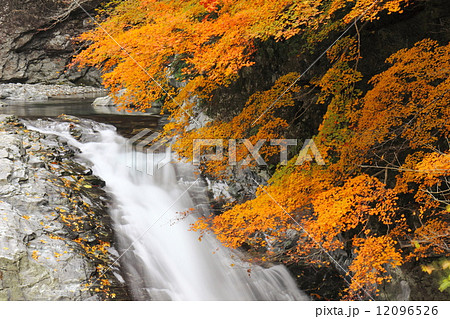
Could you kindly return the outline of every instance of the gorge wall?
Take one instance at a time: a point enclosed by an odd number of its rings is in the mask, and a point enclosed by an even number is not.
[[[20,83],[79,84],[99,86],[100,82],[99,72],[89,68],[79,71],[74,69],[68,70],[67,65],[73,54],[80,48],[72,39],[92,26],[93,22],[75,2],[63,0],[3,0],[0,9],[0,83]],[[102,2],[99,0],[80,0],[79,2],[88,12],[95,13],[95,8]]]

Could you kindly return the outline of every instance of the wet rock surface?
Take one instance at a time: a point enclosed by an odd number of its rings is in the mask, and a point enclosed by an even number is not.
[[[107,213],[108,198],[102,187],[105,183],[93,175],[90,169],[74,161],[77,150],[67,145],[57,137],[27,130],[20,121],[13,117],[0,115],[0,300],[125,300],[129,299],[125,285],[122,280],[118,263],[113,264],[114,259],[119,256],[113,247],[114,240],[110,217]]]

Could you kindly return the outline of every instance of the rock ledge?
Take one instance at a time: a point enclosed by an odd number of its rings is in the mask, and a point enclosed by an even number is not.
[[[0,115],[0,300],[130,300],[117,264],[112,265],[117,253],[113,247],[113,231],[107,209],[108,198],[102,187],[103,181],[93,175],[91,170],[73,161],[76,151],[55,136],[45,136],[37,132],[27,130],[19,120],[10,116]]]

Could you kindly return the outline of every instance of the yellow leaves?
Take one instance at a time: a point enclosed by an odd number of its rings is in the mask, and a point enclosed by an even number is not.
[[[100,240],[99,243],[100,244],[92,245],[85,243],[83,239],[79,238],[73,241],[77,242],[83,249],[84,249],[86,253],[92,255],[97,258],[101,256],[102,255],[107,255],[108,253],[108,248],[111,247],[111,243]]]
[[[38,261],[39,257],[39,252],[35,250],[32,252],[32,258],[37,261]]]
[[[359,54],[358,43],[356,39],[349,36],[341,38],[327,53],[328,60],[332,63],[339,61],[344,62],[348,62],[357,60],[360,58]]]
[[[447,256],[426,264],[421,264],[421,270],[431,275],[432,273],[434,278],[440,278],[440,282],[439,289],[442,292],[450,288],[450,260]]]
[[[106,286],[107,286],[111,285],[110,281],[107,279],[101,279],[100,281],[101,285]]]
[[[24,215],[21,217],[27,220],[29,220],[31,217],[27,215]]]
[[[50,234],[47,235],[48,237],[54,240],[60,240],[64,241],[65,239],[61,237],[50,233]]]
[[[450,259],[445,259],[442,263],[441,267],[443,268],[441,269],[447,270],[445,269],[450,269]]]
[[[366,239],[359,239],[354,241],[354,245],[358,247],[356,251],[357,256],[349,267],[349,270],[353,276],[349,289],[349,296],[354,296],[363,289],[370,292],[375,292],[374,284],[380,284],[385,280],[389,280],[391,277],[387,273],[387,267],[395,267],[399,266],[403,263],[401,253],[395,249],[395,241],[385,235],[380,237],[370,237]]]
[[[401,168],[402,172],[397,178],[397,183],[396,188],[398,192],[409,193],[414,193],[414,198],[417,203],[421,205],[421,217],[422,219],[424,211],[431,209],[433,210],[441,207],[442,211],[441,214],[449,212],[447,206],[450,201],[446,194],[446,182],[450,174],[450,161],[448,152],[428,152],[420,151],[409,155],[404,164]]]
[[[97,279],[92,281],[84,284],[85,288],[81,290],[84,291],[90,290],[93,291],[97,293],[102,293],[104,297],[113,299],[117,297],[117,295],[116,294],[111,292],[111,289],[112,283],[109,279],[105,278],[99,278]],[[108,267],[102,264],[97,264],[96,267],[97,271],[100,275],[100,277],[105,276],[107,271],[109,270]]]
[[[190,230],[196,231],[200,231],[202,233],[208,230],[210,226],[211,220],[210,218],[204,217],[199,217],[196,222],[192,225]]]
[[[421,265],[421,267],[422,271],[427,272],[429,274],[430,274],[437,269],[431,264],[432,265]]]

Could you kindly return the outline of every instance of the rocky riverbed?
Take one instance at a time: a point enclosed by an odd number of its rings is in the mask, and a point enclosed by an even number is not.
[[[125,300],[129,298],[117,264],[113,264],[113,260],[118,257],[114,247],[114,238],[110,219],[107,213],[108,197],[102,188],[104,182],[93,175],[90,169],[74,161],[74,156],[77,151],[55,136],[48,136],[29,130],[15,117],[0,115],[0,300]]]
[[[107,91],[101,88],[86,86],[56,85],[33,84],[9,83],[7,84],[0,84],[0,103],[4,104],[9,101],[44,101],[50,98],[57,98],[78,95],[87,95],[89,94],[106,95]]]

